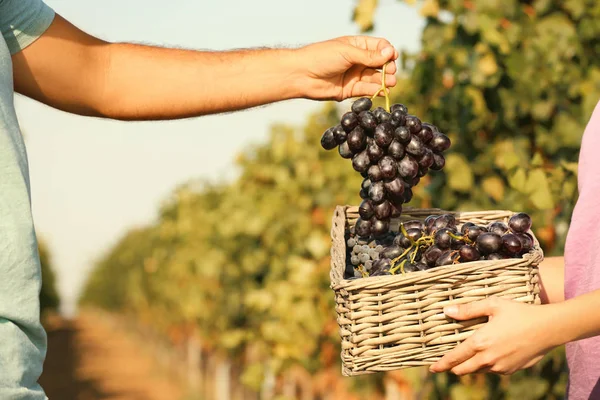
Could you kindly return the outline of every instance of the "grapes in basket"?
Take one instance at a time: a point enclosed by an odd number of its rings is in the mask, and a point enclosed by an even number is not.
[[[533,224],[530,216],[524,213],[516,213],[509,219],[508,224],[500,221],[492,222],[486,225],[479,225],[469,222],[459,225],[453,215],[447,214],[436,216],[428,216],[424,221],[414,220],[400,223],[399,233],[391,231],[377,238],[366,238],[358,233],[358,226],[351,230],[346,243],[347,251],[347,264],[345,278],[350,279],[373,276],[393,275],[426,270],[442,266],[484,260],[500,260],[510,258],[519,258],[530,251],[534,244],[533,238],[528,232]]]

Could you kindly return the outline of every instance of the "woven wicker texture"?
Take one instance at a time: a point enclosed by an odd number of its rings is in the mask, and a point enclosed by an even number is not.
[[[443,309],[446,305],[467,303],[495,296],[527,303],[540,304],[537,265],[543,260],[543,253],[534,235],[534,250],[520,258],[492,261],[480,261],[440,267],[425,271],[412,272],[405,275],[383,276],[351,280],[344,280],[344,272],[346,264],[346,229],[354,224],[358,216],[358,207],[338,206],[334,212],[332,228],[331,271],[331,286],[335,293],[336,309],[342,344],[343,375],[350,376],[432,364],[485,323],[487,318],[464,321],[451,320],[444,315]],[[451,212],[436,209],[417,209],[405,208],[400,219],[392,220],[391,229],[397,231],[400,221],[423,219],[429,215],[453,214],[459,224],[470,222],[486,225],[493,221],[506,221],[515,213],[510,211]]]

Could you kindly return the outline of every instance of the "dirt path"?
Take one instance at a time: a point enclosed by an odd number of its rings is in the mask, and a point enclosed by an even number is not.
[[[107,322],[88,315],[82,315],[73,321],[54,320],[47,326],[49,346],[44,372],[40,381],[50,400],[183,400],[183,392],[174,377],[169,377],[135,339]]]

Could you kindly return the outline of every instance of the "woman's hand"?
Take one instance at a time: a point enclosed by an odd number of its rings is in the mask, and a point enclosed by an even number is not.
[[[449,370],[455,374],[460,375],[478,372],[489,372],[501,374],[511,374],[518,370],[530,367],[539,362],[548,351],[561,343],[556,343],[556,336],[555,332],[560,326],[557,322],[557,316],[551,305],[532,305],[496,298],[491,298],[469,304],[448,307],[444,310],[447,316],[459,320],[465,320],[489,315],[489,322],[475,332],[466,340],[430,367],[430,372],[441,372]]]

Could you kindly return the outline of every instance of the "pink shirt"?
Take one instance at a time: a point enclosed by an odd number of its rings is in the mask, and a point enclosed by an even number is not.
[[[600,126],[600,103],[598,103],[587,126],[583,136],[579,159],[578,176],[579,197],[573,215],[566,242],[565,255],[565,295],[567,299],[596,290],[600,288]],[[569,386],[569,400],[600,399],[600,336],[566,344],[568,365],[570,371]]]

